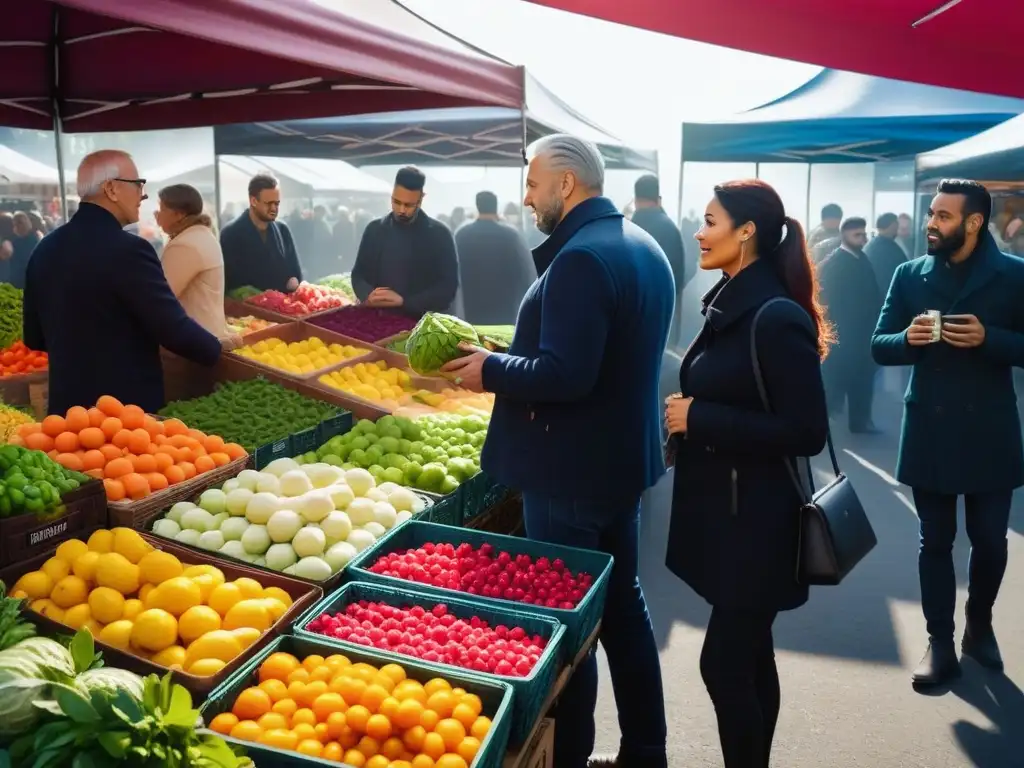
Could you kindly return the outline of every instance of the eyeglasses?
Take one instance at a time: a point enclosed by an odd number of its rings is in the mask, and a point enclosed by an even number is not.
[[[139,178],[133,179],[116,177],[110,180],[124,183],[133,184],[141,190],[147,184],[147,180],[143,178]]]

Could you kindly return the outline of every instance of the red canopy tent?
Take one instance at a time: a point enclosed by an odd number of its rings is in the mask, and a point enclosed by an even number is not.
[[[519,69],[439,32],[425,39],[402,32],[400,22],[386,28],[389,0],[350,2],[339,12],[302,0],[2,0],[0,34],[0,126],[88,132],[182,128],[271,119],[292,119],[427,108],[491,105],[520,108],[523,102],[523,74]]]
[[[1024,2],[1020,0],[872,0],[839,4],[817,0],[716,0],[629,0],[529,0],[537,4],[696,41],[834,68],[900,80],[1024,98],[1024,79],[1021,75],[1021,43],[1016,31],[1024,27]],[[707,73],[711,87],[715,87],[715,73]]]

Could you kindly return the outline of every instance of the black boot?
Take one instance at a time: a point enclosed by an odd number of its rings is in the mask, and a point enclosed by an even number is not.
[[[983,624],[968,620],[962,642],[962,650],[964,654],[970,656],[985,668],[996,671],[1002,671],[1004,666],[999,647],[991,623]]]
[[[945,684],[961,676],[962,672],[953,641],[939,642],[931,638],[927,651],[912,675],[912,680],[915,685],[926,686],[937,686]]]

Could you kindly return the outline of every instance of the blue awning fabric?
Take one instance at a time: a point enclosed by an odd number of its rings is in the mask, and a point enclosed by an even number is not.
[[[976,135],[947,146],[919,155],[916,162],[918,180],[926,182],[943,178],[971,178],[981,181],[1024,182],[1024,114]]]

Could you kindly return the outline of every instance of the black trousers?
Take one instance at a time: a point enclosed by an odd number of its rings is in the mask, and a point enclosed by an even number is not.
[[[712,612],[700,658],[701,674],[715,708],[725,768],[768,768],[772,742],[780,707],[780,690],[773,645],[772,628],[776,612],[740,612],[715,607]]]
[[[913,496],[920,523],[919,571],[923,610],[929,636],[939,642],[952,644],[954,633],[954,615],[956,600],[956,582],[952,551],[957,532],[957,496],[914,489]],[[1008,556],[1007,537],[1012,490],[965,495],[965,528],[971,544],[967,615],[969,620],[984,628],[992,622],[992,610],[1006,569]]]

